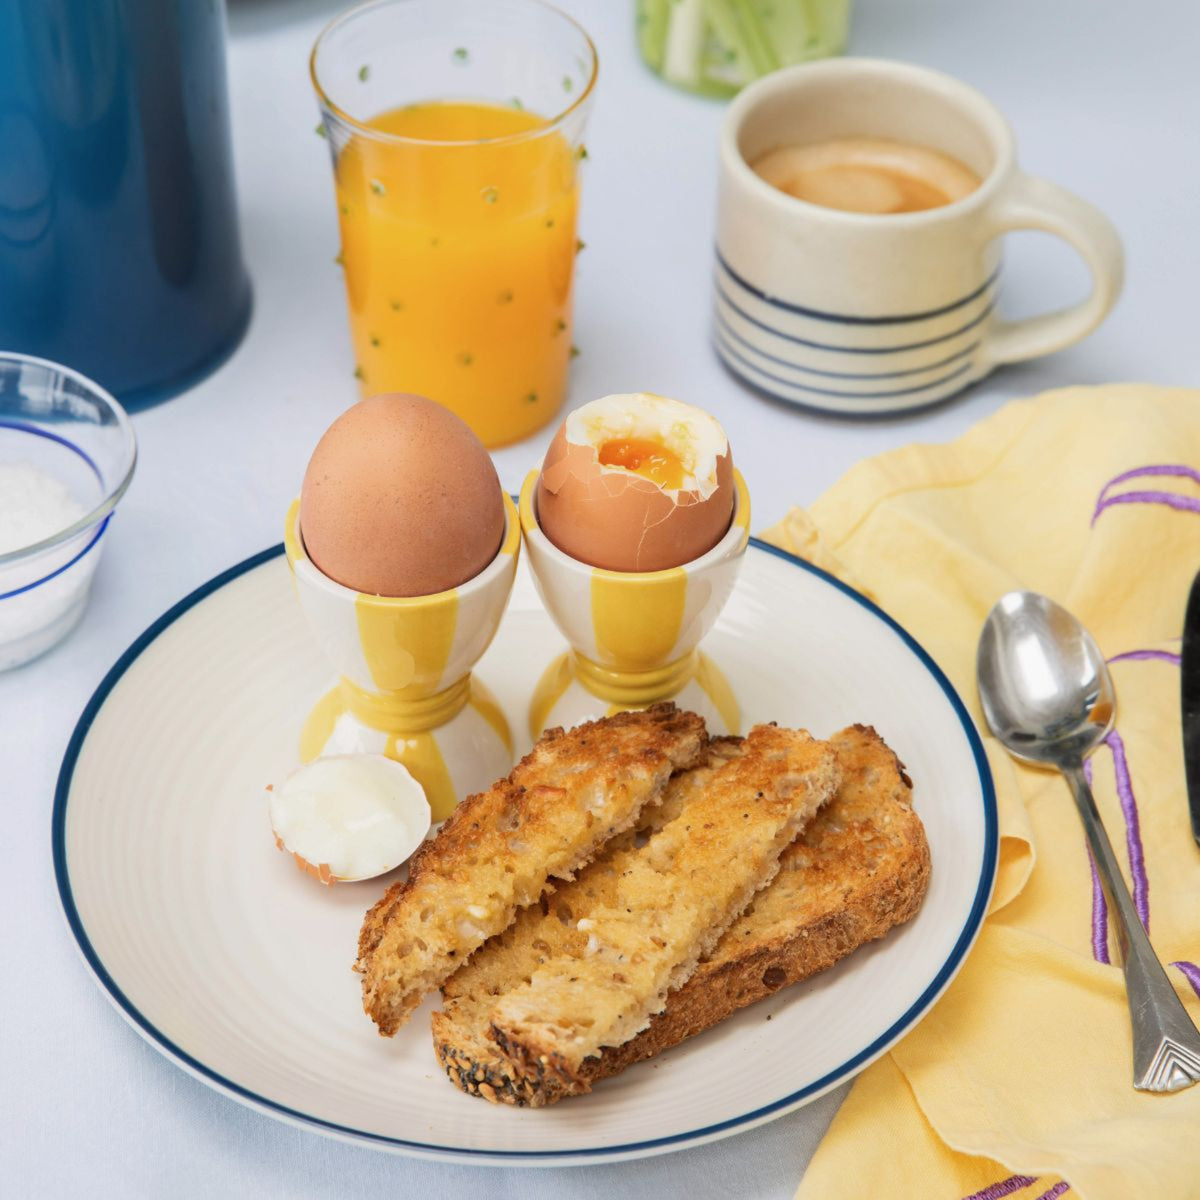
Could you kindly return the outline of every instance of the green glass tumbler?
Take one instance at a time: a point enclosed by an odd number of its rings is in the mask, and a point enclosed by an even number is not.
[[[637,37],[642,57],[652,70],[669,83],[704,95],[729,97],[754,80],[784,66],[840,53],[845,48],[851,0],[636,0]]]

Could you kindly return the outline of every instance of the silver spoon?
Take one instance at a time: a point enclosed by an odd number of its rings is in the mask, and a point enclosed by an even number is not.
[[[1134,1088],[1152,1092],[1173,1092],[1200,1082],[1200,1035],[1174,990],[1147,937],[1125,883],[1083,771],[1083,762],[1113,726],[1116,698],[1107,665],[1090,635],[1068,611],[1036,592],[1010,592],[995,604],[984,625],[977,652],[978,687],[985,716],[994,734],[1016,758],[1040,767],[1057,768],[1068,779],[1118,931],[1133,1034]]]

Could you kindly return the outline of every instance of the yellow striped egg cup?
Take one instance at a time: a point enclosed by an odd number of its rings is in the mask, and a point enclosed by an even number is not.
[[[341,677],[310,712],[301,732],[300,756],[302,763],[329,754],[383,753],[405,765],[425,790],[435,822],[445,819],[459,801],[508,773],[514,756],[510,731],[498,703],[470,672],[493,639],[505,611],[515,575],[521,543],[518,513],[510,497],[504,494],[506,529],[496,558],[475,577],[456,588],[426,596],[384,597],[358,592],[327,577],[307,557],[300,533],[298,500],[290,508],[285,523],[285,549],[301,607],[320,648]]]
[[[535,690],[529,712],[530,733],[535,738],[552,725],[568,727],[589,719],[670,699],[703,715],[713,732],[740,732],[740,706],[726,678],[711,659],[698,651],[698,645],[717,619],[733,587],[749,540],[750,502],[744,479],[734,470],[735,506],[729,531],[708,553],[682,566],[654,572],[618,572],[592,567],[560,551],[541,531],[536,512],[537,470],[528,474],[520,495],[520,520],[531,570],[543,605],[572,648],[548,665]]]

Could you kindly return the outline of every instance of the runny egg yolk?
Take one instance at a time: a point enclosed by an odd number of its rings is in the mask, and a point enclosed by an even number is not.
[[[650,480],[666,490],[676,490],[681,488],[687,476],[687,472],[681,459],[672,451],[660,443],[644,438],[622,438],[605,441],[598,449],[598,461],[604,466],[623,468]]]

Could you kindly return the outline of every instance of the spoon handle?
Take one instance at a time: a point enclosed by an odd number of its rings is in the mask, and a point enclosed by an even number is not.
[[[1080,765],[1063,766],[1089,841],[1111,913],[1115,914],[1133,1033],[1134,1088],[1152,1092],[1173,1092],[1200,1082],[1200,1032],[1190,1019],[1158,959],[1139,918],[1095,804],[1094,797]]]

